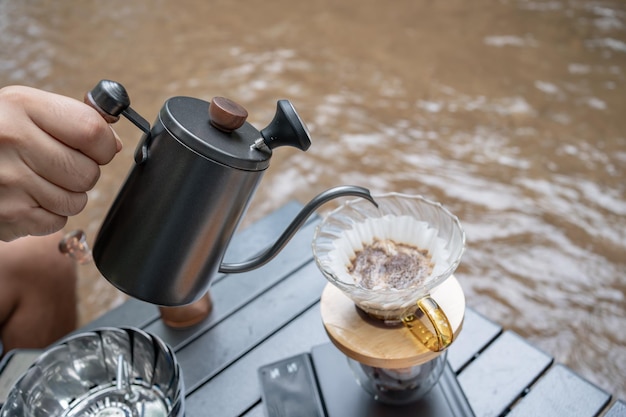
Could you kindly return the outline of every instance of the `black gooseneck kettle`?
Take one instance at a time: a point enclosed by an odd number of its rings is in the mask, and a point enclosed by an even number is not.
[[[323,192],[310,201],[293,220],[276,242],[251,259],[237,264],[222,264],[223,256],[256,188],[269,164],[273,149],[280,146],[294,146],[306,152],[311,143],[308,130],[288,100],[278,100],[276,115],[268,126],[259,131],[247,122],[247,111],[240,105],[223,97],[216,97],[210,102],[190,97],[172,97],[165,102],[152,126],[130,107],[130,100],[124,87],[115,81],[102,80],[85,95],[85,102],[96,108],[109,123],[117,121],[122,114],[144,132],[135,154],[135,162],[100,228],[93,247],[93,260],[103,276],[119,289],[133,297],[161,306],[177,306],[191,303],[206,293],[216,272],[234,273],[247,271],[265,264],[279,252],[308,217],[322,204],[337,197],[350,195],[363,197],[375,203],[367,189],[355,186],[339,186]]]

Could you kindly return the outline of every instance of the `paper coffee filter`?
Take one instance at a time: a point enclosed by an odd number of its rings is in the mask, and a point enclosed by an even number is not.
[[[351,229],[343,231],[333,242],[333,247],[328,254],[328,266],[337,279],[348,285],[354,285],[354,279],[348,271],[349,266],[355,257],[357,252],[363,250],[365,245],[372,244],[375,239],[383,240],[388,239],[398,243],[414,246],[422,250],[427,250],[433,265],[432,273],[420,281],[420,285],[426,284],[429,278],[444,273],[450,266],[448,260],[450,255],[446,249],[446,242],[438,236],[438,231],[427,223],[409,216],[386,215],[376,218],[367,218],[362,222],[353,224]]]

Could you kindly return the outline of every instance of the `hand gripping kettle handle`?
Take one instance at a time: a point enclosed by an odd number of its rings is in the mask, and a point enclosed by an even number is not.
[[[218,271],[224,273],[238,273],[250,271],[265,264],[275,257],[288,242],[315,210],[327,202],[336,198],[346,196],[355,196],[364,198],[368,200],[377,207],[377,205],[368,189],[357,186],[347,186],[343,185],[329,189],[321,193],[312,199],[298,214],[281,235],[274,244],[270,246],[254,257],[246,261],[238,263],[222,263]]]

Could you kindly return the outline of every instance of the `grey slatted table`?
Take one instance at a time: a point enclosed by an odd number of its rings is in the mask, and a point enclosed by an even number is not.
[[[157,307],[135,300],[130,300],[80,329],[80,331],[106,326],[135,326],[159,336],[174,349],[183,369],[186,392],[186,417],[264,416],[257,371],[260,366],[305,352],[310,352],[313,347],[328,343],[319,312],[319,299],[326,282],[314,263],[310,246],[317,219],[312,218],[273,261],[257,270],[229,276],[220,275],[214,279],[211,289],[214,308],[209,318],[199,325],[181,331],[169,328],[160,321]],[[626,405],[560,364],[555,364],[550,355],[534,347],[513,332],[506,331],[468,307],[462,332],[449,351],[448,360],[468,401],[477,417],[514,416],[604,416],[609,417],[626,416]],[[248,258],[273,241],[302,207],[297,203],[290,203],[235,235],[226,255],[225,261],[238,261]]]

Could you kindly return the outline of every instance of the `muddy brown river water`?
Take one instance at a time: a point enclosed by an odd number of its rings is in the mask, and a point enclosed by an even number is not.
[[[620,0],[588,1],[543,0],[461,1],[391,0],[230,1],[224,0],[132,1],[0,0],[0,85],[24,84],[82,99],[83,93],[105,77],[125,84],[135,109],[151,122],[166,99],[177,94],[209,99],[215,95],[228,96],[248,108],[250,122],[261,129],[272,119],[277,99],[290,98],[311,131],[314,146],[306,153],[284,148],[276,151],[242,226],[262,217],[293,198],[303,203],[319,192],[337,184],[358,184],[379,192],[395,191],[422,195],[441,202],[460,217],[467,234],[467,248],[457,273],[470,306],[528,339],[604,389],[626,399],[626,3]],[[68,229],[82,227],[92,238],[132,163],[132,153],[141,133],[124,120],[115,126],[125,143],[125,150],[103,171],[85,212],[69,221]],[[84,323],[125,300],[90,265],[80,268],[81,319]]]

